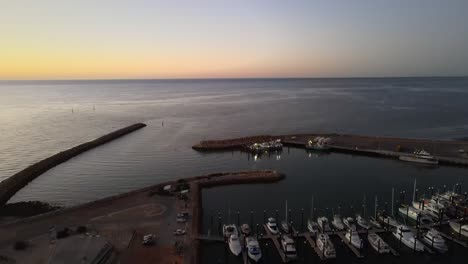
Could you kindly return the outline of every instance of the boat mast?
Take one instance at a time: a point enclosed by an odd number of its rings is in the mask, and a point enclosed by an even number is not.
[[[285,221],[287,225],[288,223],[288,214],[287,205],[287,201],[286,199],[285,210]]]
[[[311,203],[311,214],[310,212],[311,216],[311,221],[313,221],[314,217],[314,197],[312,194]]]
[[[362,208],[363,206],[363,216],[365,219],[366,215],[366,196],[364,193]]]
[[[416,178],[415,178],[413,190],[413,199],[412,200],[414,204],[416,197],[416,186],[417,182],[416,184]]]
[[[377,217],[377,213],[378,201],[377,194],[375,197],[374,213],[374,218],[376,221]]]
[[[394,188],[392,188],[392,194],[391,209],[391,215],[394,216]]]

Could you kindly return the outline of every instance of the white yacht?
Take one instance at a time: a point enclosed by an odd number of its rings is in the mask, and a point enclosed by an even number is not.
[[[370,224],[365,218],[360,215],[356,215],[356,220],[357,226],[358,224],[361,228],[369,230],[370,228],[371,230],[371,226]]]
[[[358,230],[357,229],[355,224],[355,220],[351,217],[345,217],[347,218],[343,218],[343,222],[346,228],[346,229],[354,231]]]
[[[310,219],[308,219],[307,224],[308,231],[312,233],[312,235],[316,235],[320,230],[318,225],[317,222],[314,221]]]
[[[321,232],[327,232],[331,231],[330,224],[329,226],[328,218],[324,216],[322,216],[317,218],[317,223]]]
[[[239,256],[240,252],[241,254],[242,249],[240,241],[238,235],[234,234],[232,234],[229,238],[228,244],[229,244],[230,251],[236,256]]]
[[[333,219],[331,223],[335,229],[340,231],[345,229],[343,228],[345,228],[342,220],[340,215],[339,214],[335,214],[333,217]]]
[[[377,253],[381,254],[390,253],[390,248],[389,246],[378,234],[374,233],[369,233],[367,237],[369,242],[369,243],[373,249],[377,251]]]
[[[266,225],[268,230],[273,234],[275,235],[279,233],[278,227],[276,221],[276,219],[272,217],[268,218],[268,221]]]
[[[423,211],[417,209],[413,207],[407,206],[403,207],[401,207],[400,206],[399,211],[404,217],[408,216],[407,217],[415,221],[417,221],[419,214],[419,220],[421,224],[429,224],[433,222],[431,218],[424,214]]]
[[[295,245],[294,241],[290,236],[286,235],[281,235],[281,236],[280,240],[282,249],[284,253],[288,259],[293,259],[297,257],[297,254]]]
[[[424,245],[420,242],[417,240],[415,235],[407,226],[403,225],[398,225],[400,226],[397,226],[395,231],[393,232],[392,233],[397,240],[402,242],[405,245],[410,248],[415,250],[416,251],[423,251],[424,249]]]
[[[438,251],[442,253],[448,251],[448,248],[443,238],[440,234],[436,229],[431,228],[430,230],[425,233],[422,239],[422,241],[432,249],[436,249]]]
[[[425,213],[436,219],[439,219],[440,213],[440,212],[444,210],[445,206],[441,204],[435,203],[429,200],[423,200],[420,202],[413,202],[413,207],[419,210],[421,210]]]
[[[399,156],[399,159],[403,161],[415,162],[420,163],[436,165],[440,162],[433,156],[428,152],[422,149],[420,150],[415,151],[410,155],[403,155]]]
[[[248,256],[254,261],[257,262],[261,259],[262,255],[260,246],[258,241],[255,237],[251,236],[246,238],[246,244]]]
[[[231,236],[232,235],[238,235],[238,231],[236,226],[233,224],[226,224],[228,225],[223,225],[223,234],[225,238],[225,239],[229,239]]]
[[[348,230],[345,235],[346,240],[352,244],[355,248],[360,249],[363,247],[363,242],[359,235],[357,231],[352,231]]]
[[[460,225],[462,224],[455,222],[451,221],[450,220],[449,225],[454,232],[457,236],[460,235],[465,236],[463,237],[468,237],[468,225]]]
[[[317,150],[322,151],[331,149],[330,148],[329,143],[331,142],[331,138],[317,137],[312,140],[313,139],[309,139],[306,144],[306,149]]]
[[[322,253],[324,257],[328,259],[331,258],[336,258],[336,253],[335,248],[332,242],[327,234],[320,234],[317,236],[316,243],[316,244],[318,248]]]
[[[381,222],[384,227],[397,227],[399,224],[395,219],[390,216],[383,214],[379,214],[378,216],[378,220]]]

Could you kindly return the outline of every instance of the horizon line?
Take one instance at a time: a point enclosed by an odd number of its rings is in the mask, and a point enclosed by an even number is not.
[[[88,78],[90,79],[82,78],[77,79],[71,78],[65,78],[37,79],[0,79],[0,82],[17,82],[52,81],[118,81],[140,81],[159,80],[163,81],[182,80],[180,81],[187,80],[275,80],[288,79],[292,80],[296,79],[300,80],[309,79],[369,79],[402,78],[400,79],[409,78],[467,78],[468,75],[421,75],[417,76],[355,76],[327,77],[217,77],[195,78],[184,77],[176,78],[151,78],[153,77],[145,78]]]

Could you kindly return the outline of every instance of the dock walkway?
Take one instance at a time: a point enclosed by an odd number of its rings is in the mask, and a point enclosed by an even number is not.
[[[344,233],[342,232],[341,232],[334,233],[340,237],[340,238],[348,247],[358,258],[363,258],[363,255],[362,255],[360,250],[353,246],[345,237]]]
[[[286,256],[281,248],[280,244],[278,240],[278,235],[273,235],[268,229],[265,224],[263,226],[266,233],[267,234],[262,237],[266,238],[271,239],[279,254],[284,264],[289,262],[289,260]]]

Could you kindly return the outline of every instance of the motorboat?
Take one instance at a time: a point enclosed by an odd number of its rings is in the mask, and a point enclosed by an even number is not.
[[[443,238],[437,230],[433,228],[430,229],[430,230],[426,232],[422,238],[422,241],[432,249],[434,249],[442,253],[448,251],[448,248]]]
[[[333,217],[333,219],[331,223],[333,227],[337,230],[342,231],[340,230],[344,230],[345,227],[342,220],[340,215],[339,214],[335,214]]]
[[[373,233],[369,233],[367,237],[370,245],[371,245],[372,248],[380,254],[390,253],[390,248],[388,244],[377,234],[372,232]]]
[[[384,227],[397,227],[399,224],[395,219],[390,216],[383,214],[379,214],[378,216],[378,220],[381,222]]]
[[[247,224],[242,224],[240,228],[243,235],[248,236],[250,235],[251,231],[250,226]]]
[[[279,139],[271,141],[259,143],[255,143],[249,146],[248,147],[249,150],[253,152],[265,152],[273,150],[281,150],[283,146],[280,139]]]
[[[181,235],[185,235],[186,233],[185,229],[177,229],[172,233],[177,236]]]
[[[329,223],[328,218],[324,216],[322,216],[317,218],[317,223],[321,232],[327,232],[331,231],[331,229]]]
[[[318,137],[317,137],[312,140],[313,139],[309,139],[306,144],[306,149],[322,151],[327,150],[331,149],[330,148],[329,143],[330,145],[331,140],[330,138]]]
[[[343,222],[346,228],[346,229],[354,231],[358,230],[357,229],[355,224],[355,220],[351,217],[345,217],[344,219],[343,217]]]
[[[468,237],[468,225],[463,225],[459,223],[452,221],[451,222],[450,220],[449,225],[454,232],[457,236],[462,235],[460,236]]]
[[[357,225],[364,229],[367,229],[368,230],[372,228],[371,224],[363,217],[360,215],[356,215],[356,221]]]
[[[228,225],[223,225],[223,237],[224,235],[225,239],[229,239],[231,236],[232,235],[238,235],[238,231],[236,225],[232,224],[226,224]]]
[[[415,250],[416,251],[424,251],[424,246],[421,242],[416,239],[416,236],[407,226],[403,225],[398,225],[395,230],[395,231],[391,233],[393,234],[396,239],[400,241],[405,245],[410,248]]]
[[[332,242],[327,234],[320,234],[317,236],[316,243],[316,244],[319,250],[325,258],[329,259],[332,258],[336,258],[336,253],[335,248]]]
[[[249,258],[256,262],[257,262],[261,259],[262,255],[260,246],[258,241],[255,237],[251,236],[246,238],[246,243],[247,251]]]
[[[230,235],[228,242],[230,250],[235,256],[239,256],[242,250],[241,244],[239,238],[237,234],[234,234]]]
[[[399,158],[400,160],[405,161],[421,163],[426,164],[436,165],[440,162],[437,159],[428,152],[423,149],[419,150],[415,150],[412,154],[408,155],[400,155]]]
[[[307,224],[308,231],[312,233],[314,235],[316,235],[320,230],[318,225],[317,222],[314,221],[310,219],[308,219]]]
[[[282,234],[280,239],[281,247],[283,251],[287,258],[292,259],[296,258],[297,257],[297,253],[294,241],[290,236]]]
[[[345,239],[352,244],[355,248],[360,249],[363,247],[363,242],[359,235],[357,231],[348,230],[345,235]]]
[[[422,224],[429,224],[433,222],[431,218],[423,213],[423,211],[410,206],[399,207],[399,212],[405,217],[407,217],[415,221],[418,221],[418,216],[419,218],[419,222]]]
[[[279,233],[278,227],[276,221],[276,219],[272,217],[270,217],[269,219],[268,217],[267,225],[266,223],[267,228],[271,233],[275,235]]]

